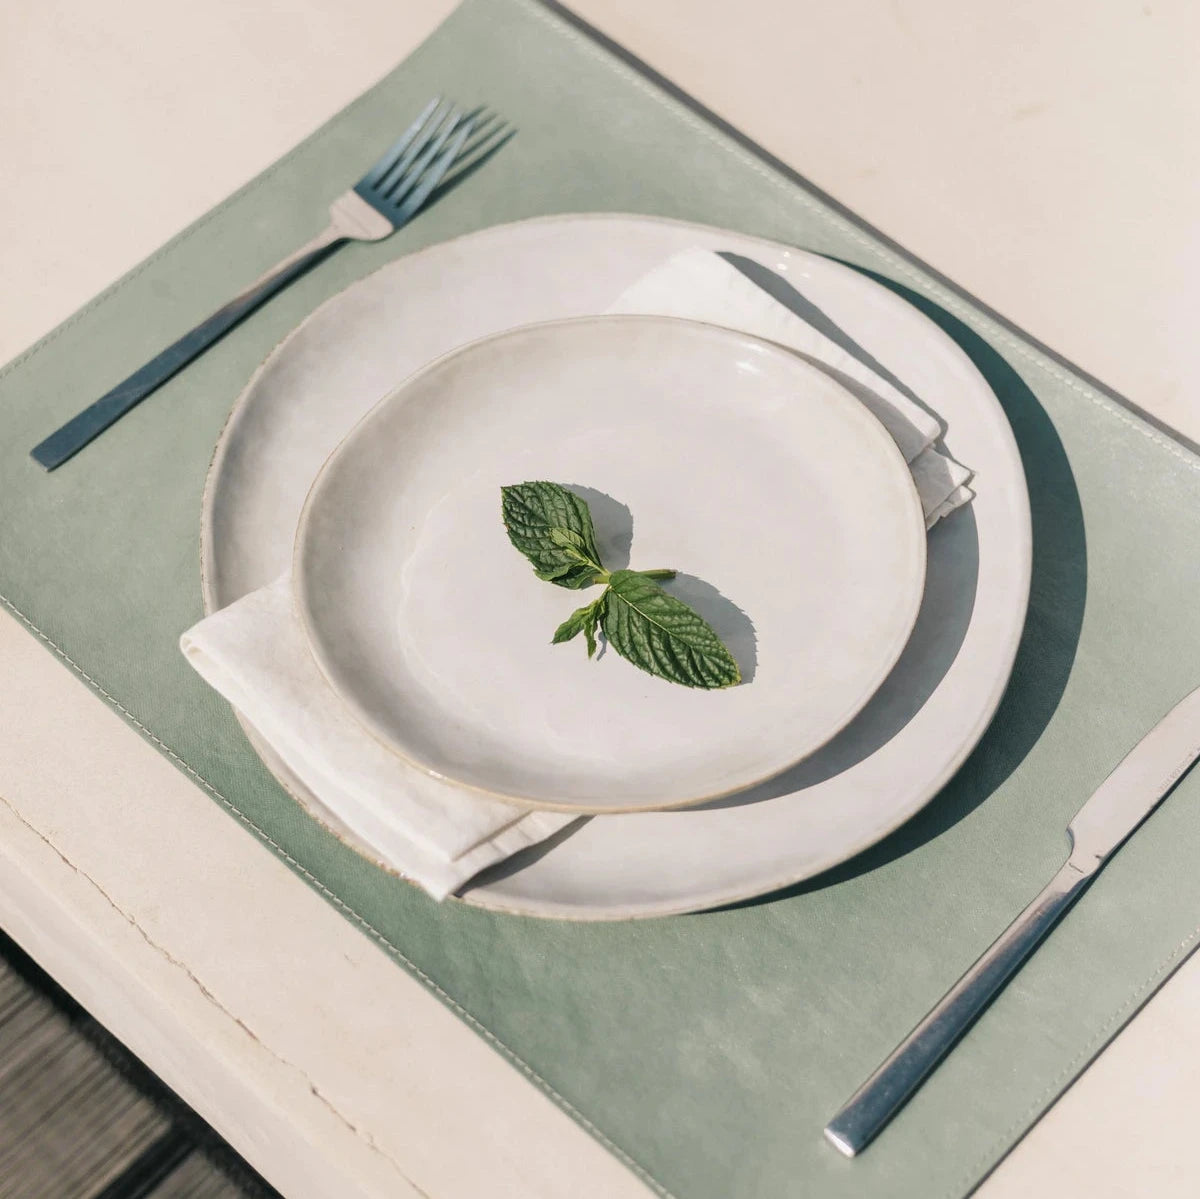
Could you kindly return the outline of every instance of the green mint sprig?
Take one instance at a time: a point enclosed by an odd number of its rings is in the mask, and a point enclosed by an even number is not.
[[[642,670],[680,685],[708,689],[729,687],[742,681],[739,666],[713,629],[693,609],[661,588],[657,582],[675,577],[673,569],[606,571],[597,551],[591,513],[585,501],[559,484],[537,481],[502,487],[502,515],[511,543],[531,561],[538,578],[572,590],[603,584],[606,589],[597,599],[573,612],[554,632],[552,643],[568,642],[583,632],[589,659],[595,654],[597,630],[601,630],[616,652]]]

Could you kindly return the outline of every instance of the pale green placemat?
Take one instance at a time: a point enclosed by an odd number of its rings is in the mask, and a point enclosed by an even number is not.
[[[1200,473],[1192,454],[1105,399],[553,14],[527,0],[472,0],[391,76],[11,365],[0,379],[0,589],[9,605],[155,743],[622,1157],[664,1192],[688,1199],[791,1195],[957,1197],[970,1189],[1190,949],[1200,917],[1200,775],[1188,779],[1127,847],[921,1093],[863,1158],[850,1163],[823,1144],[823,1121],[1043,883],[1063,857],[1066,820],[1127,747],[1200,678]],[[1032,608],[1011,686],[993,727],[957,778],[925,812],[881,846],[823,879],[766,901],[705,915],[621,925],[580,926],[489,915],[451,903],[441,906],[366,865],[303,816],[262,769],[226,708],[182,662],[176,637],[200,615],[197,546],[201,489],[213,445],[234,398],[262,357],[320,301],[397,254],[474,228],[545,212],[638,210],[736,228],[829,253],[895,281],[964,345],[1001,397],[1019,439],[1031,487],[1035,540]],[[27,456],[32,444],[319,227],[328,201],[373,158],[403,118],[434,92],[491,103],[520,130],[504,151],[392,241],[345,250],[301,280],[63,469],[48,477]]]

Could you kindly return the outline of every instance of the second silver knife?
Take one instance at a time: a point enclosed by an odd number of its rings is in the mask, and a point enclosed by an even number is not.
[[[1081,808],[1068,827],[1070,857],[1049,884],[1014,921],[851,1098],[824,1129],[827,1139],[848,1157],[859,1153],[896,1113],[1095,876],[1104,863],[1139,826],[1200,756],[1200,692],[1199,688],[1185,697],[1131,750]]]

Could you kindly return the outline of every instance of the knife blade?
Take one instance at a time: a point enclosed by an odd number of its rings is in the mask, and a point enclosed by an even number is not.
[[[1067,828],[1070,856],[1051,881],[854,1094],[824,1129],[826,1137],[843,1154],[853,1157],[869,1143],[904,1104],[1089,884],[1105,863],[1169,793],[1200,756],[1200,691],[1199,687],[1184,698],[1128,752],[1076,814]]]
[[[1072,858],[1082,867],[1090,857],[1100,865],[1128,838],[1169,792],[1200,756],[1200,691],[1199,687],[1183,699],[1131,750],[1080,809],[1068,827],[1072,848]]]

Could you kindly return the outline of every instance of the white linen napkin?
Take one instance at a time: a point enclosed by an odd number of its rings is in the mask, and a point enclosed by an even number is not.
[[[372,847],[382,860],[441,900],[482,870],[552,836],[577,817],[548,811],[532,811],[484,798],[427,775],[402,761],[357,723],[317,668],[292,601],[289,575],[199,622],[181,637],[181,649],[192,667],[247,718],[325,808]],[[609,312],[683,316],[736,329],[782,344],[827,370],[865,403],[892,434],[913,472],[929,525],[970,499],[969,472],[937,447],[943,429],[933,416],[841,346],[789,310],[718,255],[697,248],[674,257],[628,289]]]
[[[576,817],[569,814],[520,808],[463,791],[404,763],[357,723],[316,666],[294,606],[287,576],[200,621],[181,637],[181,649],[192,667],[254,726],[325,807],[377,850],[381,858],[440,900],[484,868],[552,835]]]
[[[607,311],[612,314],[675,316],[742,331],[789,348],[827,372],[860,400],[891,433],[911,470],[929,527],[974,497],[968,485],[972,473],[937,445],[944,433],[940,420],[847,350],[771,296],[727,260],[710,251],[694,248],[677,254],[630,286]]]

